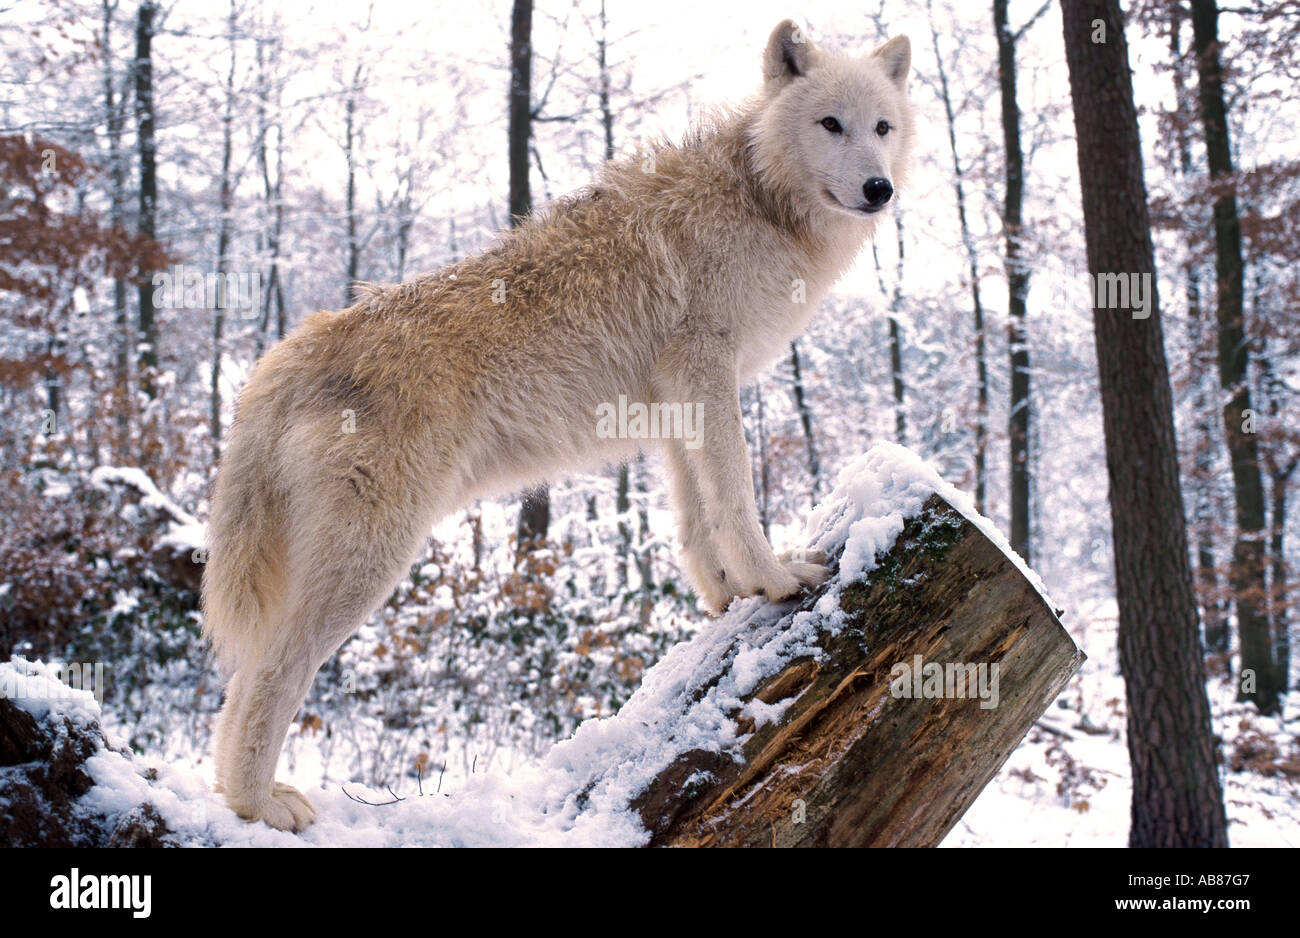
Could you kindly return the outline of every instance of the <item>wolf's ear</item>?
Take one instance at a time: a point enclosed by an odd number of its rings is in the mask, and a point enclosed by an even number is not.
[[[910,41],[906,35],[899,35],[886,42],[871,53],[872,57],[879,57],[890,80],[900,87],[905,87],[910,69],[911,56]]]
[[[793,20],[785,19],[771,33],[764,55],[763,70],[765,81],[769,83],[784,83],[796,77],[804,75],[811,66],[815,55],[815,47],[802,29]]]

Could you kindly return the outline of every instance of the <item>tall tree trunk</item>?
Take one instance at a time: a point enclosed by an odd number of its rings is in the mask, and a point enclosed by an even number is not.
[[[217,463],[220,457],[222,399],[220,381],[223,356],[223,335],[228,297],[229,252],[232,233],[233,189],[232,170],[234,87],[236,67],[236,26],[237,14],[235,0],[231,0],[228,19],[229,67],[226,85],[226,99],[222,119],[222,162],[219,193],[220,215],[217,249],[217,281],[216,302],[213,311],[213,344],[210,401],[210,428],[213,464]]]
[[[638,523],[638,535],[640,542],[640,550],[636,551],[637,565],[641,582],[640,597],[638,607],[638,621],[644,635],[649,624],[654,604],[653,600],[654,582],[651,557],[650,530],[648,518],[648,493],[647,476],[643,457],[639,456],[636,465],[636,480]]]
[[[51,431],[46,436],[51,439],[58,434],[59,414],[61,407],[61,383],[59,375],[53,363],[60,357],[61,340],[52,335],[47,341],[46,359],[48,363],[45,368],[44,381],[46,392],[46,405],[49,415]]]
[[[399,282],[405,279],[405,270],[409,252],[410,236],[414,220],[414,211],[410,193],[410,187],[414,177],[412,171],[408,169],[408,174],[405,181],[405,189],[396,208],[399,218],[394,236],[396,243],[396,264],[395,279]]]
[[[354,286],[359,278],[360,247],[357,226],[356,193],[356,108],[364,67],[359,63],[356,67],[345,105],[345,154],[347,162],[346,205],[346,226],[347,258],[345,276],[345,293],[344,306],[350,306],[354,301]]]
[[[509,172],[509,212],[512,228],[521,223],[531,213],[531,201],[529,148],[532,130],[531,81],[532,52],[531,33],[533,6],[532,0],[514,0],[512,8],[510,57],[511,61],[508,138]]]
[[[597,45],[600,80],[599,100],[604,134],[604,158],[607,163],[614,158],[614,120],[611,99],[611,83],[607,58],[607,21],[605,0],[601,0],[600,13],[600,34]]]
[[[155,219],[157,196],[155,125],[153,90],[152,47],[158,9],[154,0],[142,0],[137,14],[136,33],[136,54],[134,64],[135,90],[135,109],[140,167],[139,207],[138,228],[140,234],[150,239],[156,239],[156,224]],[[140,388],[151,401],[156,395],[156,372],[158,361],[158,337],[152,295],[151,270],[143,264],[139,267],[138,308],[138,359]]]
[[[273,194],[275,208],[273,229],[277,247],[280,243],[283,229],[284,205],[283,184],[284,175],[283,150],[283,127],[277,124],[276,145],[276,178]],[[283,284],[283,277],[278,266],[274,266],[272,270],[274,276],[274,289],[276,305],[276,334],[277,340],[285,338],[286,329],[286,303]]]
[[[1217,5],[1215,0],[1191,0],[1194,45],[1197,60],[1200,105],[1210,176],[1217,190],[1214,206],[1219,372],[1221,388],[1229,394],[1222,411],[1232,467],[1237,534],[1233,552],[1231,583],[1236,606],[1241,653],[1241,672],[1237,699],[1253,701],[1261,713],[1272,714],[1279,710],[1279,695],[1268,620],[1263,608],[1266,593],[1264,545],[1265,500],[1248,376],[1249,354],[1244,321],[1244,279],[1241,240],[1217,35]]]
[[[754,382],[754,392],[757,410],[757,421],[756,434],[759,459],[758,502],[758,514],[764,537],[770,539],[770,475],[767,455],[764,404],[761,382]]]
[[[266,246],[270,253],[268,272],[262,298],[262,310],[258,330],[256,352],[259,359],[265,347],[266,335],[271,326],[274,306],[278,337],[283,339],[284,307],[283,289],[280,279],[280,249],[283,226],[283,200],[281,195],[283,135],[279,118],[280,98],[278,83],[275,97],[276,119],[273,123],[267,114],[270,103],[270,83],[278,80],[279,47],[278,38],[272,41],[272,63],[268,66],[263,40],[260,36],[256,43],[258,85],[257,108],[258,144],[257,151],[258,165],[263,184],[264,207],[267,213]],[[267,138],[273,129],[276,135],[276,171],[274,183],[272,182]]]
[[[905,389],[902,377],[901,354],[901,337],[898,322],[895,315],[896,303],[899,296],[899,288],[897,284],[892,298],[884,280],[877,247],[873,240],[871,248],[873,260],[882,298],[888,298],[890,303],[890,314],[888,319],[890,342],[890,358],[892,393],[894,401],[896,442],[901,444],[905,442],[905,416],[903,410]]]
[[[977,280],[975,288],[974,327],[976,343],[977,381],[977,406],[975,440],[975,466],[976,484],[975,495],[977,511],[984,512],[986,503],[987,421],[989,398],[986,349],[986,332],[982,307],[979,302],[979,289]]]
[[[96,369],[90,351],[89,343],[82,342],[79,349],[81,365],[87,378],[89,397],[89,406],[85,424],[87,465],[92,467],[103,464],[103,455],[100,451],[99,434],[99,414],[100,392]]]
[[[1228,651],[1228,620],[1219,598],[1218,572],[1215,561],[1214,522],[1209,489],[1215,483],[1212,470],[1213,438],[1206,388],[1207,378],[1197,367],[1194,379],[1195,391],[1193,405],[1197,421],[1194,449],[1193,530],[1196,543],[1196,577],[1203,598],[1203,631],[1207,648],[1221,656]],[[1189,100],[1181,40],[1185,9],[1179,4],[1170,4],[1170,49],[1175,99],[1175,118],[1173,125],[1179,173],[1189,184],[1195,174],[1188,129],[1195,118],[1195,104]],[[1192,346],[1199,350],[1203,336],[1204,312],[1196,260],[1192,256],[1183,268],[1188,316],[1192,326]]]
[[[1269,562],[1270,567],[1269,614],[1276,676],[1275,681],[1280,696],[1284,697],[1290,689],[1290,618],[1288,581],[1289,569],[1285,554],[1285,536],[1288,506],[1288,490],[1293,476],[1300,465],[1300,456],[1292,455],[1283,449],[1289,444],[1285,436],[1266,449],[1264,460],[1270,483],[1271,502],[1270,511]],[[1268,355],[1262,354],[1259,359],[1263,390],[1269,402],[1268,420],[1273,427],[1283,426],[1286,391]],[[1258,310],[1259,295],[1257,290],[1255,306]]]
[[[600,32],[597,42],[597,54],[599,73],[599,102],[604,140],[604,161],[609,162],[615,155],[614,137],[614,117],[611,98],[611,82],[608,68],[607,53],[608,38],[606,6],[603,0],[600,7]],[[621,585],[626,586],[629,576],[631,541],[631,530],[625,517],[630,507],[629,494],[630,480],[629,471],[630,463],[626,461],[619,465],[617,472],[616,493],[616,513],[619,518],[619,547],[618,568]]]
[[[793,378],[793,393],[796,409],[799,415],[805,438],[810,479],[812,502],[815,504],[819,495],[820,483],[820,465],[815,442],[811,409],[806,399],[800,359],[796,341],[791,341],[791,363]]]
[[[115,91],[112,46],[113,20],[118,1],[102,0],[103,17],[102,24],[103,79],[111,187],[110,202],[110,223],[113,228],[120,228],[124,221],[126,197],[126,167],[121,145],[121,139],[125,124],[124,102],[119,101]],[[134,342],[134,331],[128,315],[127,281],[118,276],[113,283],[114,313],[114,375],[112,396],[115,426],[113,445],[114,455],[118,462],[124,464],[129,460],[131,399],[130,392],[130,364]]]
[[[1290,626],[1287,567],[1284,551],[1285,541],[1284,537],[1287,514],[1287,493],[1291,478],[1300,463],[1293,459],[1284,466],[1275,466],[1270,473],[1272,488],[1272,510],[1270,547],[1272,580],[1270,594],[1273,606],[1274,655],[1277,687],[1280,694],[1285,695],[1289,691],[1290,668]]]
[[[906,444],[906,420],[904,406],[905,389],[903,375],[901,340],[899,317],[901,311],[904,267],[904,237],[901,211],[896,208],[894,217],[896,230],[898,254],[896,277],[890,304],[889,326],[890,334],[890,352],[893,392],[895,403],[895,428],[897,443]]]
[[[1194,380],[1196,387],[1192,406],[1197,415],[1194,448],[1195,483],[1193,520],[1196,543],[1196,575],[1204,601],[1203,632],[1207,651],[1226,659],[1230,646],[1228,606],[1223,599],[1215,544],[1216,522],[1211,489],[1219,483],[1213,467],[1214,433],[1210,417],[1211,407],[1205,376],[1198,373]],[[1188,264],[1186,292],[1193,332],[1192,343],[1197,350],[1201,347],[1206,312],[1202,304],[1199,278],[1193,266]]]
[[[986,468],[988,393],[985,322],[981,296],[978,254],[968,220],[964,187],[965,173],[958,153],[954,113],[949,86],[930,2],[927,1],[932,43],[935,54],[941,95],[945,111],[954,172],[954,185],[961,235],[968,262],[973,307],[976,369],[976,412],[974,433],[975,498],[976,510],[984,514],[986,497]]]
[[[1074,110],[1089,267],[1094,276],[1114,272],[1149,275],[1152,283],[1150,318],[1137,319],[1131,308],[1093,308],[1104,422],[1119,616],[1118,649],[1128,699],[1127,732],[1133,779],[1130,842],[1133,847],[1227,846],[1226,820],[1212,737],[1180,485],[1171,393],[1159,311],[1154,294],[1155,272],[1140,142],[1119,0],[1062,0],[1065,43]]]
[[[1020,112],[1017,101],[1015,50],[1016,39],[1008,22],[1008,0],[994,0],[993,9],[998,48],[998,69],[1005,154],[1005,199],[1002,219],[1005,237],[1005,264],[1009,297],[1008,335],[1010,354],[1010,403],[1008,429],[1010,448],[1010,544],[1027,562],[1031,562],[1030,523],[1030,473],[1029,440],[1031,421],[1030,381],[1030,357],[1025,326],[1029,271],[1023,261],[1022,218],[1024,183],[1024,163],[1020,137]]]
[[[632,533],[629,517],[630,505],[630,481],[629,462],[620,465],[617,478],[615,507],[618,520],[619,544],[618,548],[619,552],[617,565],[619,585],[625,590],[630,581]]]
[[[511,63],[508,140],[509,168],[509,212],[512,228],[520,225],[531,212],[530,163],[530,147],[532,127],[531,78],[532,53],[531,40],[533,0],[514,0],[512,10],[510,55]],[[517,527],[517,547],[520,555],[547,538],[550,519],[549,489],[543,485],[524,494]]]

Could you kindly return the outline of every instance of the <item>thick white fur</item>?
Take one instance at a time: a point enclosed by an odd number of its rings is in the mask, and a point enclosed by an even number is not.
[[[715,117],[677,146],[664,145],[606,167],[589,189],[549,207],[483,254],[399,285],[365,287],[355,306],[316,314],[261,359],[242,395],[212,501],[209,558],[204,577],[205,629],[230,680],[216,731],[216,777],[229,803],[241,816],[287,830],[304,830],[315,814],[304,795],[274,780],[274,769],[289,726],[318,668],[385,598],[420,549],[434,521],[484,494],[515,490],[579,467],[628,458],[638,441],[597,438],[595,409],[624,395],[634,401],[701,404],[702,447],[690,449],[680,440],[661,441],[671,476],[684,566],[706,608],[718,612],[737,594],[783,599],[825,578],[823,566],[776,557],[759,528],[738,400],[739,385],[784,352],[870,235],[879,216],[858,211],[864,180],[878,175],[901,187],[910,157],[914,121],[905,91],[911,52],[903,36],[860,58],[817,49],[787,20],[774,30],[763,59],[763,90],[742,108]],[[819,122],[836,116],[844,132],[832,135]],[[892,127],[883,138],[874,129],[882,119]]]

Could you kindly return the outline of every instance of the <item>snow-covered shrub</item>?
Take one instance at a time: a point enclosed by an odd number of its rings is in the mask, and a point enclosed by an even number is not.
[[[169,580],[156,569],[156,533],[124,499],[77,470],[45,466],[22,474],[12,470],[0,486],[0,654],[6,660],[13,653],[92,667],[102,684],[94,689],[111,715],[130,728],[127,739],[136,750],[151,746],[215,705],[215,687],[210,700],[197,699],[211,683],[206,651],[201,646],[197,591]],[[206,734],[206,728],[195,725],[188,734],[193,743]]]

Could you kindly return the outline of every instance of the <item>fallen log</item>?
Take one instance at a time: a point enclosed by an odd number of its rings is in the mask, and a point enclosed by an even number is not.
[[[810,616],[821,626],[808,653],[793,655],[729,708],[742,739],[737,753],[699,747],[682,752],[631,800],[655,846],[935,846],[944,838],[1084,660],[1048,603],[1005,549],[941,495],[931,494],[907,519],[892,546],[861,576],[833,578],[824,593],[808,598],[782,617],[787,622]],[[701,686],[718,683],[741,659],[747,631],[738,628],[730,650],[713,656],[714,673],[697,675]]]

